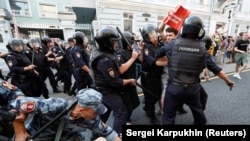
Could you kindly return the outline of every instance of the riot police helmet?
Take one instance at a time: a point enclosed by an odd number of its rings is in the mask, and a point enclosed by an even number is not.
[[[43,45],[47,46],[48,43],[52,42],[51,38],[47,36],[43,36],[45,37],[42,37],[41,41]]]
[[[180,33],[182,37],[186,38],[190,37],[189,38],[197,39],[201,39],[203,38],[205,34],[204,25],[201,17],[199,16],[193,15],[188,17],[187,17],[184,22]]]
[[[16,38],[12,38],[9,42],[9,44],[12,50],[15,50],[15,48],[13,47],[18,46],[23,46],[23,43],[21,39]]]
[[[84,39],[85,35],[84,33],[80,31],[76,31],[73,35],[74,40],[75,38],[76,44],[81,45],[85,44],[84,43]]]
[[[63,41],[64,40],[59,39],[61,38],[57,38],[55,39],[55,43],[57,46],[61,46]]]
[[[40,47],[40,43],[38,39],[36,38],[30,38],[28,42],[29,46],[29,47],[34,48],[36,47]]]
[[[123,46],[123,49],[127,49],[128,43],[131,45],[134,44],[134,42],[135,41],[133,36],[132,33],[130,33],[129,31],[124,31],[122,34],[123,34],[124,38],[122,38],[122,46]],[[127,39],[128,43],[126,42]],[[125,40],[124,38],[126,38]]]
[[[141,32],[142,32],[141,35],[142,33],[143,40],[147,43],[151,43],[150,38],[153,36],[157,36],[156,27],[154,25],[150,24],[149,24],[145,26],[144,26]]]
[[[205,44],[206,50],[209,50],[211,46],[213,41],[212,40],[210,36],[206,35],[200,40]]]
[[[69,42],[68,41],[64,41],[62,42],[62,46],[64,49],[68,49],[69,47]]]
[[[95,41],[96,41],[98,45],[98,48],[100,51],[107,52],[105,51],[110,52],[114,52],[114,41],[118,41],[120,38],[119,33],[112,27],[104,27],[100,29],[97,33],[95,37]]]

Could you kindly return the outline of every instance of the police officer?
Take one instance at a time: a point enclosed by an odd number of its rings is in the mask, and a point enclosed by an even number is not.
[[[163,67],[161,66],[156,66],[155,61],[155,55],[156,51],[160,48],[158,39],[158,36],[155,25],[147,24],[142,30],[142,34],[144,43],[145,43],[143,50],[142,72],[141,79],[141,85],[145,88],[147,88],[147,90],[143,89],[144,96],[145,100],[145,104],[143,108],[143,109],[146,113],[149,118],[150,116],[150,122],[153,124],[157,124],[159,123],[155,115],[155,104],[160,100],[162,88],[161,77],[161,75],[163,71]]]
[[[205,30],[203,28],[203,22],[199,16],[190,16],[185,19],[183,26],[181,30],[181,37],[168,43],[165,47],[165,53],[162,55],[166,55],[168,59],[169,77],[165,95],[163,113],[162,120],[162,124],[174,124],[176,114],[177,106],[183,102],[189,106],[193,114],[194,118],[194,124],[206,124],[207,121],[200,101],[200,93],[199,76],[203,66],[205,62],[206,53],[206,49],[204,45],[198,39],[202,39],[205,34]],[[162,57],[160,55],[155,57]]]
[[[45,83],[43,80],[44,73],[43,70],[45,58],[44,54],[41,49],[41,46],[39,40],[36,38],[31,38],[30,40],[29,38],[28,44],[28,48],[29,46],[31,50],[30,53],[31,53],[30,55],[32,59],[33,64],[37,66],[36,67],[35,69],[38,73],[38,74],[36,78],[36,82],[37,82],[40,89],[41,89],[41,93],[43,94],[44,98],[49,98],[49,92]]]
[[[76,43],[76,44],[72,50],[72,57],[74,61],[75,67],[77,91],[78,91],[84,88],[89,87],[93,84],[92,76],[92,72],[89,66],[89,56],[86,49],[87,42],[84,40],[85,36],[86,35],[82,32],[78,31],[74,33],[73,38],[75,39]]]
[[[58,58],[57,61],[52,62],[51,67],[55,69],[56,69],[55,77],[56,83],[57,85],[60,80],[61,82],[63,78],[62,71],[60,63],[63,58],[64,51],[62,47],[62,40],[60,38],[56,38],[54,42],[54,46],[51,47],[51,50],[54,56]]]
[[[23,50],[23,44],[21,40],[16,38],[14,38],[10,40],[10,47],[11,47],[13,52],[12,52],[8,55],[6,59],[8,67],[9,67],[11,75],[11,82],[14,86],[15,85],[21,89],[26,96],[40,96],[41,93],[36,81],[35,80],[36,75],[38,75],[38,72],[33,68],[37,67],[33,64],[32,64],[31,60]]]
[[[58,55],[56,56],[60,56],[64,57],[60,60],[59,64],[60,66],[60,72],[61,80],[64,84],[63,88],[63,92],[67,94],[70,92],[70,88],[72,84],[71,81],[71,76],[70,69],[71,63],[69,63],[73,60],[71,60],[72,58],[70,53],[69,55],[66,51],[69,47],[67,46],[69,46],[67,41],[64,41],[62,44],[62,48],[66,49],[65,50],[65,52],[63,51],[58,52]]]
[[[122,38],[122,49],[118,49],[120,50],[116,51],[116,55],[120,68],[121,78],[126,79],[127,79],[131,78],[136,79],[136,64],[134,63],[139,62],[136,59],[139,54],[138,49],[137,52],[134,48],[134,51],[131,45],[139,47],[135,41],[133,36],[130,32],[126,31],[125,31],[122,33],[124,38]],[[136,88],[136,86],[132,85],[127,85],[122,88],[122,97],[127,108],[128,112],[127,124],[130,124],[131,120],[131,116],[134,109],[139,106],[140,103]],[[127,39],[128,43],[126,41]],[[129,43],[130,45],[127,44]]]
[[[121,94],[121,88],[126,85],[135,85],[135,79],[131,78],[127,79],[123,79],[120,77],[119,68],[117,61],[114,55],[115,50],[119,49],[118,48],[118,40],[120,40],[119,34],[118,33],[114,28],[110,27],[102,27],[97,33],[95,37],[95,41],[97,42],[98,46],[98,48],[93,48],[92,52],[91,53],[91,66],[93,70],[94,74],[95,85],[97,89],[101,91],[103,94],[103,100],[104,104],[108,106],[108,108],[112,109],[112,110],[114,114],[114,121],[113,128],[116,132],[121,133],[122,127],[122,125],[126,124],[127,116],[127,109],[122,99]]]
[[[55,80],[55,77],[50,67],[52,62],[56,62],[58,58],[57,59],[55,55],[54,57],[52,50],[51,52],[51,47],[55,46],[54,45],[54,44],[51,39],[51,38],[47,37],[49,36],[43,36],[41,40],[42,44],[42,48],[45,58],[46,58],[45,61],[43,69],[44,72],[43,75],[44,82],[47,78],[48,76],[49,80],[49,81],[51,85],[51,86],[53,89],[53,93],[60,93],[61,91],[57,88],[57,84]]]
[[[14,133],[13,127],[11,122],[15,119],[15,113],[14,116],[12,112],[10,112],[11,108],[11,107],[10,103],[19,96],[24,96],[24,94],[16,87],[6,81],[5,81],[2,79],[0,79],[0,116],[0,140],[4,140],[4,139],[5,137],[6,139],[5,140],[8,140],[7,138],[11,138],[13,137]]]
[[[70,37],[70,39],[69,37],[67,41],[69,45],[68,49],[67,47],[65,51],[65,52],[67,60],[68,60],[69,65],[70,79],[73,74],[74,80],[77,78],[75,75],[74,70],[75,66],[74,61],[72,55],[72,50],[75,45],[75,41],[74,38]],[[75,95],[76,87],[77,86],[76,83],[76,81],[75,80],[73,85],[71,89],[68,93],[70,95]]]
[[[34,140],[41,140],[54,141],[57,135],[59,135],[58,140],[63,141],[73,141],[74,137],[78,137],[78,132],[83,132],[87,130],[85,129],[90,129],[95,136],[100,137],[100,136],[105,138],[109,141],[119,141],[121,140],[117,133],[109,126],[103,123],[100,119],[99,115],[105,113],[106,107],[102,103],[102,94],[93,89],[83,89],[77,93],[77,103],[72,105],[72,102],[66,100],[61,98],[53,98],[45,99],[29,97],[24,97],[21,91],[16,87],[10,84],[6,81],[0,80],[0,86],[1,94],[9,103],[12,112],[16,113],[18,115],[13,123],[15,134],[15,141],[23,141],[31,134],[33,134],[42,127],[64,110],[72,106],[72,109],[69,109],[69,112],[64,115],[54,122],[40,134]],[[24,124],[29,114],[33,114],[30,124],[26,124],[26,129]],[[57,128],[63,123],[61,135],[59,134]]]
[[[183,102],[187,104],[190,108],[193,114],[194,118],[194,124],[206,124],[207,121],[200,102],[200,98],[199,89],[200,91],[199,82],[199,76],[203,65],[205,61],[205,57],[206,51],[205,46],[199,41],[196,39],[201,39],[205,35],[205,31],[203,28],[203,23],[200,17],[196,16],[191,16],[186,18],[180,33],[181,37],[175,40],[173,40],[166,45],[166,55],[168,58],[169,78],[165,96],[162,120],[162,124],[174,124],[175,120],[177,106]]]

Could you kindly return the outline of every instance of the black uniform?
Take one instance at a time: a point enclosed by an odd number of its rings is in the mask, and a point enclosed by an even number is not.
[[[44,54],[40,48],[39,50],[35,51],[34,52],[34,60],[33,64],[37,66],[36,67],[35,70],[40,74],[37,77],[37,82],[40,84],[38,85],[41,90],[42,94],[43,94],[44,98],[49,98],[49,92],[45,83],[43,79],[44,74],[43,70],[45,58]],[[30,59],[32,56],[33,51],[32,54],[30,51]]]
[[[127,85],[122,88],[122,97],[127,108],[128,112],[128,117],[127,121],[128,121],[132,120],[130,119],[132,112],[135,108],[139,106],[140,103],[139,98],[137,92],[136,86],[131,85]],[[131,57],[132,55],[132,51],[126,51],[123,49],[121,49],[116,52],[116,55],[119,65],[126,63]],[[121,74],[121,78],[125,79],[129,79],[131,78],[136,79],[136,66],[135,61],[124,74]]]
[[[46,58],[44,63],[43,72],[43,78],[44,82],[47,78],[48,77],[49,79],[49,83],[50,81],[51,87],[52,87],[54,92],[58,90],[57,88],[57,84],[55,80],[55,76],[51,69],[50,70],[51,64],[51,62],[47,60],[46,56],[45,58]],[[43,47],[42,50],[44,54],[44,55],[48,53],[49,49],[47,47]],[[54,58],[56,57],[52,54],[48,57]]]
[[[161,47],[157,46],[153,46],[152,44],[146,44],[144,47],[143,52],[144,58],[143,56],[142,68],[141,83],[143,87],[147,89],[147,91],[143,90],[145,100],[145,104],[144,108],[143,108],[146,113],[151,119],[155,119],[155,105],[156,103],[160,98],[162,92],[162,88],[161,75],[163,71],[163,67],[156,66],[155,61],[155,55],[156,51]]]
[[[88,72],[85,71],[81,68],[85,65],[89,67],[89,56],[87,52],[84,48],[77,45],[72,49],[72,57],[74,61],[75,67],[76,77],[77,91],[78,91],[84,88],[89,87],[93,84],[92,78],[91,77]]]
[[[104,53],[99,51],[94,48],[92,51],[93,56],[91,58],[91,66],[93,70],[94,74],[95,85],[97,89],[101,91],[103,95],[103,100],[104,104],[114,112],[114,123],[113,128],[116,132],[121,133],[121,129],[122,125],[126,124],[127,116],[127,109],[121,96],[121,90],[123,87],[123,80],[120,76],[119,71],[119,67],[116,59],[115,56],[109,53]],[[104,119],[104,123],[106,120],[108,119]],[[101,118],[103,119],[102,115]],[[103,117],[106,118],[108,117]]]
[[[37,83],[35,74],[33,70],[24,71],[24,67],[31,65],[31,61],[30,59],[25,52],[17,52],[13,51],[7,56],[6,60],[11,73],[11,83],[21,89],[23,93],[27,96],[31,96],[36,97],[41,95],[41,91],[39,88]]]
[[[173,40],[167,44],[164,48],[166,49],[165,52],[167,54],[159,55],[160,53],[156,56],[158,58],[166,55],[168,58],[169,64],[168,62],[169,74],[168,85],[166,91],[164,102],[164,107],[163,111],[162,124],[174,124],[175,120],[177,106],[183,102],[187,104],[190,108],[193,114],[194,118],[194,124],[206,124],[206,119],[200,100],[200,93],[199,76],[205,63],[206,49],[204,45],[200,42],[193,39],[185,38],[178,38],[177,40]]]

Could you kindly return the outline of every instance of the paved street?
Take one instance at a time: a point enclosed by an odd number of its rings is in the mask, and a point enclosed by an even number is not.
[[[249,68],[241,74],[242,80],[239,80],[232,77],[232,73],[234,69],[235,64],[219,64],[223,69],[228,74],[230,79],[234,81],[237,86],[230,91],[229,89],[222,80],[217,77],[212,77],[210,82],[205,81],[201,83],[204,87],[209,95],[208,97],[207,108],[205,112],[209,125],[233,125],[237,124],[250,125],[250,120],[249,118],[250,114],[249,110],[250,106],[249,102],[250,98],[250,92],[248,80],[250,80],[250,73]],[[141,102],[140,106],[135,110],[132,116],[132,124],[145,125],[150,123],[148,118],[146,117],[145,113],[142,109],[143,105],[143,94],[139,93],[140,98]],[[187,125],[191,125],[193,122],[193,118],[191,112],[185,104],[184,108],[189,112],[183,115],[177,114],[176,119],[176,124]],[[50,92],[50,97],[61,97],[72,100],[76,98],[73,96],[69,96],[66,94],[61,93],[57,94],[52,94],[52,90],[49,84],[48,79],[46,82]],[[113,120],[113,116],[111,115],[107,123],[112,126]],[[87,130],[86,137],[90,137],[91,132]],[[59,83],[59,87],[61,90],[63,85]],[[8,71],[3,69],[5,75]],[[5,64],[1,64],[1,66],[5,66]],[[157,109],[159,104],[156,104]],[[161,116],[158,116],[159,121]],[[4,68],[6,67],[1,67]]]
[[[249,99],[250,101],[250,94],[249,96],[250,91],[248,83],[248,80],[250,80],[250,74],[249,69],[241,74],[242,80],[239,80],[232,77],[232,73],[234,70],[235,63],[230,64],[219,64],[223,69],[228,74],[230,79],[235,82],[236,86],[231,92],[224,82],[224,81],[216,77],[212,77],[210,82],[205,81],[201,83],[204,87],[209,95],[208,99],[207,108],[205,112],[208,120],[208,124],[250,124],[250,118],[249,120],[250,113],[248,109],[250,108]],[[139,93],[141,104],[134,112],[132,119],[132,124],[150,124],[149,120],[142,109],[143,105],[143,94]],[[192,124],[193,120],[191,112],[187,106],[184,107],[188,110],[188,114],[182,115],[177,115],[176,124]],[[53,94],[50,96],[57,96],[71,99],[75,98],[72,96],[70,97],[65,94]],[[108,122],[111,126],[112,124],[113,118],[112,114]],[[155,105],[158,106],[158,104]],[[160,116],[159,119],[160,121]]]

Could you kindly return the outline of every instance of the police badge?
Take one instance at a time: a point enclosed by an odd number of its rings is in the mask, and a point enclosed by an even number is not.
[[[111,68],[108,69],[109,76],[113,78],[115,75],[114,70]]]

